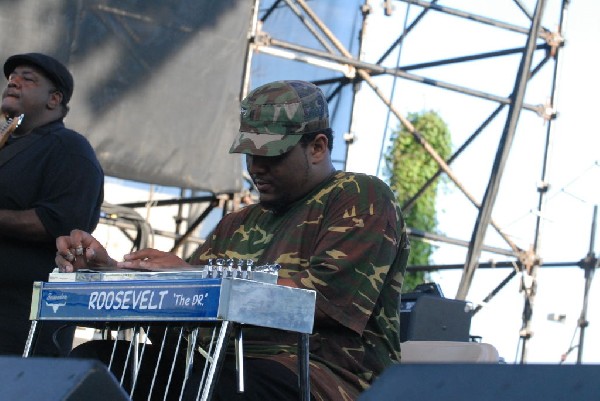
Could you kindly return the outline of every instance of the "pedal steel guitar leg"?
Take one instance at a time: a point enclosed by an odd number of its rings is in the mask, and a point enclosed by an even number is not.
[[[221,325],[215,346],[212,363],[210,365],[204,386],[199,387],[204,387],[200,401],[208,401],[211,399],[214,389],[216,380],[222,366],[227,347],[227,343],[232,331],[233,325],[228,321],[223,321]]]
[[[235,345],[236,365],[237,385],[237,389],[240,393],[244,392],[245,387],[244,384],[244,372],[243,349],[243,334],[241,326],[237,324],[235,332]]]
[[[23,357],[29,357],[31,354],[33,344],[35,341],[37,337],[37,320],[32,320],[29,333],[26,342],[24,350]]]
[[[306,333],[299,333],[298,338],[298,364],[299,374],[298,378],[299,382],[299,386],[301,393],[301,401],[310,401],[310,388],[309,365],[309,335]]]

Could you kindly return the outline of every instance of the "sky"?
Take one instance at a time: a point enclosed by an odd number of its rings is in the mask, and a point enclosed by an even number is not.
[[[600,57],[592,50],[600,36],[600,2],[574,0],[569,7],[563,32],[567,43],[559,56],[559,76],[555,107],[559,115],[552,123],[546,180],[550,186],[545,200],[538,250],[544,263],[577,262],[584,258],[590,249],[593,207],[600,203],[600,140],[592,117],[597,113],[596,95],[600,90],[600,80],[596,77]],[[543,151],[548,126],[536,113],[524,110],[521,114],[491,218],[524,250],[533,244],[539,197],[537,186],[542,176]],[[527,342],[526,362],[559,363],[563,354],[579,342],[578,321],[583,308],[584,270],[576,266],[560,268],[542,266],[537,273],[537,293],[534,299],[531,327],[533,335]],[[399,56],[399,65],[404,65],[525,45],[526,36],[511,34],[452,17],[437,15],[408,36]],[[496,104],[420,84],[380,79],[376,84],[392,97],[394,106],[404,114],[426,110],[435,110],[449,126],[456,149],[489,114]],[[506,362],[520,361],[519,332],[522,324],[523,294],[520,290],[521,276],[516,276],[472,318],[471,333],[496,346]],[[349,151],[348,169],[381,174],[377,169],[378,153],[389,129],[398,126],[394,118],[388,119],[385,108],[376,106],[377,98],[368,87],[357,98],[356,109],[366,111],[355,115],[353,130],[357,138]],[[490,62],[473,62],[456,66],[418,71],[420,75],[508,97],[514,84],[519,57],[508,57]],[[506,119],[506,114],[502,114],[451,167],[463,185],[480,200],[488,183],[491,166]],[[470,240],[478,210],[451,183],[443,186],[438,197],[438,230],[449,237]],[[374,59],[391,43],[382,39],[398,32],[398,26],[403,26],[406,13],[405,5],[397,1],[393,16],[384,16],[380,4],[374,5],[367,28],[368,41],[363,55],[365,60]],[[587,311],[588,326],[585,330],[582,363],[600,363],[600,346],[595,340],[600,334],[600,284],[592,279]],[[474,3],[457,1],[439,3],[521,26],[530,26],[512,1],[495,0]],[[507,269],[477,269],[467,300],[477,306],[511,271]],[[544,104],[550,97],[552,62],[528,84],[525,103]],[[466,248],[441,244],[432,257],[433,264],[465,263]],[[433,274],[430,279],[438,283],[448,298],[456,296],[462,270]],[[547,1],[544,26],[555,31],[558,22],[559,1]],[[508,249],[507,245],[490,229],[484,244]],[[505,257],[483,254],[479,262],[504,261]],[[547,320],[549,314],[563,314],[567,317],[561,322]],[[572,349],[564,363],[575,363],[578,349]],[[600,241],[597,234],[593,248],[597,255],[600,250]],[[398,60],[395,53],[386,65],[391,66]],[[414,16],[418,8],[412,5],[408,16]],[[534,1],[523,2],[533,11]]]

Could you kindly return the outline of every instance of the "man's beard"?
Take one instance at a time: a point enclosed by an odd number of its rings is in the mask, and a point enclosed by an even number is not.
[[[270,201],[266,201],[260,200],[259,202],[263,208],[271,211],[276,215],[285,213],[293,203],[302,198],[306,195],[306,193],[300,194],[302,195],[287,192],[283,192],[278,199]],[[295,184],[305,188],[307,183],[309,179],[309,163],[307,154],[304,151],[304,166],[302,174],[303,176],[301,181]]]
[[[277,215],[282,214],[288,209],[290,202],[280,198],[280,199],[272,201],[259,201],[260,205],[264,208],[271,211],[272,212]]]

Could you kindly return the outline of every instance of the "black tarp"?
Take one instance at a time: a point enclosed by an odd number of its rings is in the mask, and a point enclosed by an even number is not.
[[[11,54],[38,51],[53,55],[69,66],[75,78],[75,89],[66,123],[86,136],[92,144],[107,175],[136,181],[219,193],[239,191],[243,187],[241,158],[237,155],[228,155],[228,150],[238,127],[239,101],[253,2],[249,0],[140,0],[86,1],[64,0],[22,0],[18,1],[0,1],[0,56],[3,61]]]

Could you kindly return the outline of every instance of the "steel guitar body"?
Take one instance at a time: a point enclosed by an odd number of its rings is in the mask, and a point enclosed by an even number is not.
[[[130,279],[120,280],[124,275],[117,273],[86,273],[76,273],[80,276],[61,277],[65,273],[52,273],[50,282],[34,282],[30,320],[52,320],[86,322],[169,322],[228,321],[311,334],[313,326],[316,296],[314,291],[288,287],[272,283],[232,277],[212,278],[199,278],[190,272],[129,275]],[[90,281],[91,277],[101,280]],[[75,281],[63,281],[68,278]]]

